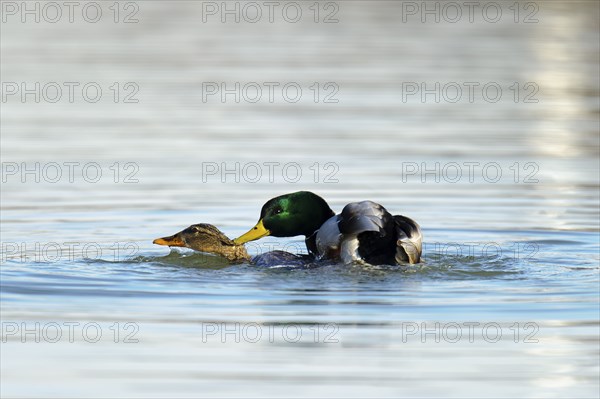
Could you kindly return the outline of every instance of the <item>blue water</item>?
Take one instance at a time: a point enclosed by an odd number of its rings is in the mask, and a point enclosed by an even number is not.
[[[139,103],[25,102],[13,98],[1,104],[2,158],[0,291],[2,328],[1,397],[599,397],[599,273],[598,4],[594,2],[539,2],[538,24],[514,24],[508,16],[499,23],[398,23],[400,2],[338,2],[340,23],[201,23],[201,2],[141,2],[138,24],[2,23],[2,82],[97,81],[106,89],[114,82],[137,82]],[[347,202],[370,199],[420,222],[425,237],[423,262],[417,265],[347,266],[330,262],[302,267],[257,267],[248,263],[230,264],[216,256],[152,245],[152,240],[201,222],[214,224],[233,238],[255,225],[263,202],[274,196],[303,189],[319,193],[338,213]],[[337,82],[339,103],[315,103],[307,96],[298,103],[202,102],[202,81],[300,82],[309,94],[312,82]],[[403,102],[399,89],[403,82],[499,82],[506,96],[499,102]],[[303,237],[267,238],[247,246],[253,255],[274,249],[304,253]],[[538,103],[513,102],[510,85],[536,82]],[[61,165],[63,177],[54,184],[40,170],[53,161]],[[90,162],[98,163],[103,175],[94,183],[80,170]],[[12,166],[33,168],[39,162],[40,176],[7,173]],[[67,177],[65,162],[79,162],[72,183]],[[450,165],[460,165],[462,176],[454,182]],[[271,180],[268,163],[278,163]],[[248,167],[262,167],[257,179]],[[471,179],[465,162],[476,166]]]

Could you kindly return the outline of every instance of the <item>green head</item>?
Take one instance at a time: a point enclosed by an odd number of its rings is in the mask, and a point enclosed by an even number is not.
[[[269,235],[277,237],[290,237],[300,235],[309,236],[321,227],[322,224],[334,214],[324,199],[311,192],[305,191],[300,191],[273,198],[263,205],[258,223],[248,232],[234,240],[236,244],[242,244]]]

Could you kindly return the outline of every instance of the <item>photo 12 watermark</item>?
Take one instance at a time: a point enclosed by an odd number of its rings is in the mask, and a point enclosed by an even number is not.
[[[339,103],[339,99],[337,95],[339,91],[339,85],[334,82],[313,82],[309,85],[302,85],[297,82],[278,82],[271,81],[267,82],[202,82],[202,103],[214,102],[227,103],[282,103],[293,104],[298,103],[303,99],[310,102],[328,104],[335,104]]]
[[[230,322],[201,322],[200,326],[202,342],[205,343],[212,342],[225,343],[283,343],[296,344],[300,343],[327,344],[336,344],[340,342],[339,331],[339,327],[336,323],[320,324],[303,324],[296,323],[274,324],[267,324],[252,322],[248,323]]]
[[[2,103],[18,102],[26,103],[98,103],[103,99],[111,101],[115,103],[122,103],[126,104],[139,103],[139,99],[136,96],[140,90],[139,85],[135,82],[112,82],[108,84],[101,84],[97,82],[80,82],[76,81],[62,82],[21,82],[7,81],[1,83],[1,88],[0,95]]]
[[[65,321],[58,322],[56,321],[45,322],[31,321],[3,321],[1,324],[1,339],[2,343],[12,342],[29,343],[48,343],[52,344],[57,343],[85,343],[92,344],[100,342],[110,342],[124,344],[139,343],[138,333],[140,329],[138,324],[134,322],[109,322],[109,323]]]
[[[203,1],[201,5],[202,9],[202,23],[243,23],[254,24],[262,22],[275,23],[289,23],[294,24],[302,22],[324,23],[326,24],[339,23],[340,3],[331,1],[217,1]]]
[[[423,242],[423,251],[427,256],[436,255],[444,257],[449,257],[460,258],[466,260],[473,260],[485,258],[498,258],[511,259],[517,261],[528,261],[534,259],[539,250],[539,245],[535,243],[519,242],[504,243],[494,242],[472,242],[460,243],[452,242],[448,243],[432,242]]]
[[[0,262],[4,263],[8,261],[24,263],[36,262],[43,263],[53,263],[80,260],[105,260],[120,261],[130,259],[139,253],[139,247],[137,243],[133,242],[120,242],[108,243],[86,242],[45,242],[1,241]]]
[[[537,96],[540,89],[538,83],[530,81],[522,83],[516,82],[504,87],[500,83],[492,81],[484,82],[477,82],[473,81],[465,82],[423,82],[411,81],[401,83],[401,93],[402,103],[467,103],[471,104],[476,103],[481,103],[494,104],[503,101],[510,101],[515,103],[536,104],[540,102]]]
[[[454,344],[460,342],[466,342],[470,343],[481,342],[492,344],[505,340],[511,341],[515,343],[535,344],[540,342],[536,337],[539,331],[539,325],[534,322],[515,322],[509,325],[498,322],[477,322],[473,321],[463,322],[404,322],[400,323],[401,343],[419,342],[424,344],[433,343],[449,343]]]
[[[339,165],[334,162],[316,162],[309,164],[294,162],[288,162],[269,161],[265,162],[201,162],[201,171],[202,183],[214,182],[227,183],[275,183],[279,182],[292,183],[318,183],[329,184],[340,183],[337,175],[340,169]]]
[[[0,20],[4,23],[37,23],[56,24],[61,22],[76,23],[82,22],[91,24],[95,24],[104,21],[111,21],[115,23],[121,23],[130,24],[139,22],[140,3],[135,1],[1,1],[0,6]]]
[[[93,183],[105,182],[129,184],[135,184],[140,182],[136,176],[140,169],[138,164],[134,162],[115,162],[109,165],[96,162],[90,162],[69,161],[65,162],[3,162],[0,164],[1,172],[0,171],[2,183]]]
[[[509,163],[505,162],[487,161],[435,162],[402,162],[400,166],[401,183],[415,182],[426,183],[440,183],[461,184],[486,183],[493,184],[497,183],[532,184],[537,184],[541,181],[537,177],[540,167],[538,163],[530,161]]]
[[[537,2],[526,1],[522,2],[510,1],[428,1],[400,1],[401,13],[400,19],[402,23],[418,22],[423,23],[444,23],[453,24],[463,22],[496,24],[502,21],[520,24],[538,24],[540,7]]]

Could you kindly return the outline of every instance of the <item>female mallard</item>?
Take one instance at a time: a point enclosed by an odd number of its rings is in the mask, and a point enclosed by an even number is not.
[[[295,266],[303,265],[310,260],[307,256],[297,255],[283,251],[272,251],[252,257],[249,256],[243,244],[237,244],[229,238],[216,227],[210,224],[201,223],[193,225],[171,236],[158,238],[153,241],[154,244],[172,247],[185,247],[197,251],[219,255],[231,262],[251,262],[257,266],[274,266],[278,265]]]
[[[250,230],[233,241],[239,245],[267,236],[284,237],[304,235],[307,248],[310,254],[318,258],[340,259],[345,263],[360,262],[372,264],[419,263],[422,250],[422,236],[419,225],[408,217],[397,215],[393,216],[382,206],[371,201],[365,201],[347,204],[339,215],[335,215],[324,199],[311,192],[301,191],[273,198],[263,205],[258,223]]]
[[[172,247],[186,247],[197,251],[215,254],[225,257],[230,261],[248,261],[251,259],[243,245],[238,245],[231,240],[216,227],[209,224],[195,224],[171,236],[154,239],[154,244]]]

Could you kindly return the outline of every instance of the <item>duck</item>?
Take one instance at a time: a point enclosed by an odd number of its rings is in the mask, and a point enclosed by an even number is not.
[[[402,215],[392,215],[382,205],[368,200],[350,203],[344,206],[340,214],[336,214],[323,198],[309,191],[299,191],[272,198],[263,205],[258,222],[248,232],[233,240],[236,246],[268,236],[283,237],[304,236],[308,254],[318,260],[323,259],[339,260],[346,264],[359,263],[375,265],[390,264],[416,264],[421,261],[423,237],[419,224],[410,218]]]
[[[173,235],[155,239],[152,244],[173,247],[185,247],[196,251],[214,254],[221,256],[232,262],[250,261],[251,259],[244,246],[236,243],[230,239],[214,225],[202,223],[192,225]]]
[[[192,225],[173,235],[160,238],[153,240],[153,244],[172,247],[185,247],[200,252],[208,253],[220,256],[232,263],[241,263],[245,262],[254,264],[256,266],[270,267],[277,266],[302,266],[307,264],[311,260],[309,256],[293,254],[285,251],[275,250],[264,253],[251,257],[243,244],[237,244],[214,225],[206,223],[201,223]]]

